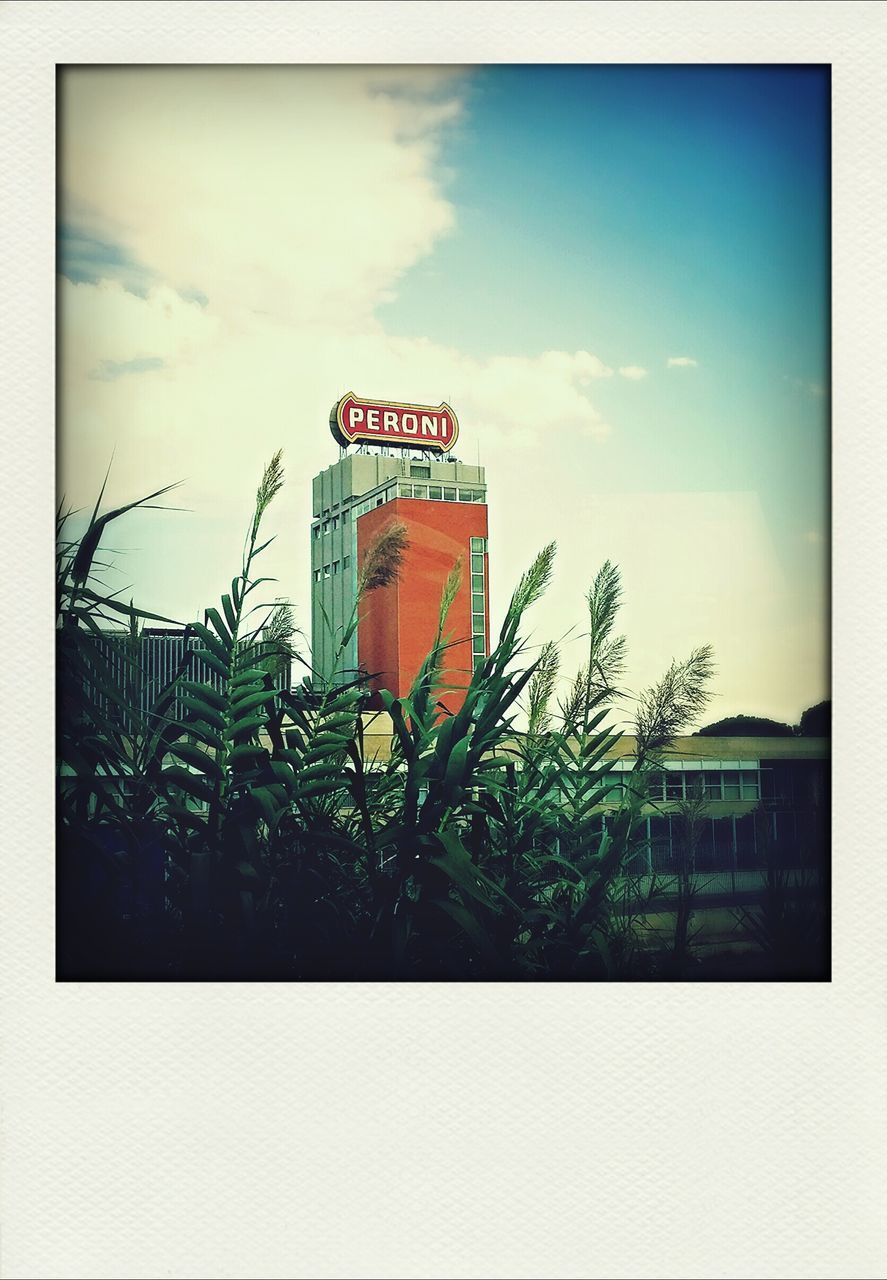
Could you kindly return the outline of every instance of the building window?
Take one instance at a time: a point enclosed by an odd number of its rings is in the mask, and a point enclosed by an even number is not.
[[[680,801],[684,799],[683,776],[679,771],[670,770],[665,772],[665,799],[668,801]]]
[[[349,521],[350,517],[350,508],[345,508],[342,513],[342,520],[343,524]]]
[[[318,524],[312,527],[312,536],[316,541],[320,536],[320,525]]]
[[[470,502],[474,501],[474,494],[472,490],[459,489],[459,501],[464,502]]]
[[[411,463],[410,468],[410,473],[411,477],[415,477],[429,479],[431,473],[430,464],[415,463]]]
[[[693,799],[702,798],[704,794],[703,785],[703,776],[701,772],[697,771],[684,773],[684,784],[685,796],[688,800]]]
[[[331,568],[329,564],[323,566],[323,575],[324,579],[330,578],[330,572]]]
[[[319,582],[321,579],[321,570],[318,568],[314,570],[313,577],[315,582]]]
[[[621,773],[613,772],[605,775],[605,784],[609,789],[608,793],[606,798],[615,803],[620,803],[623,792],[623,776]]]
[[[444,487],[443,492],[444,500],[449,501],[456,501],[456,488]]]
[[[486,639],[486,604],[484,562],[483,555],[477,553],[483,549],[483,539],[470,538],[471,576],[472,640],[472,648],[475,670],[478,666],[478,659],[485,659],[487,650]],[[460,489],[460,499],[463,494]]]
[[[343,572],[349,569],[351,560],[350,556],[345,556],[342,562]]]
[[[486,548],[486,539],[482,537],[472,537],[470,540],[470,548],[472,553],[483,553]]]
[[[412,497],[412,486],[409,484],[400,484],[398,490],[399,496],[408,498]]]
[[[427,493],[427,487],[424,485],[417,485],[413,485],[413,497],[424,499]]]
[[[648,776],[647,782],[648,786],[647,794],[648,798],[651,802],[660,802],[664,797],[664,778],[662,773],[658,772],[651,772]]]
[[[332,517],[331,523],[331,527],[334,532],[339,526],[339,519],[338,514]]]
[[[322,523],[322,533],[327,534],[329,530],[329,521],[327,520]]]
[[[332,574],[337,575],[339,571],[339,566],[340,562],[336,559],[332,564]]]
[[[431,485],[429,488],[429,499],[442,500],[442,486],[438,485]]]
[[[723,798],[726,800],[737,800],[741,798],[741,788],[740,775],[738,771],[725,771],[723,774]]]
[[[760,799],[760,792],[759,781],[757,772],[743,772],[741,775],[742,800],[754,800],[756,801]]]
[[[718,772],[706,770],[703,774],[704,795],[706,799],[713,800],[720,800],[722,796],[721,774]]]

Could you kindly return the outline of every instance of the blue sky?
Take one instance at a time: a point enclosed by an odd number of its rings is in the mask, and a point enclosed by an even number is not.
[[[713,641],[720,660],[717,714],[740,711],[792,718],[828,693],[826,636],[828,507],[828,71],[801,67],[546,67],[475,68],[173,68],[73,69],[62,78],[61,479],[72,500],[88,503],[113,449],[112,498],[124,499],[182,476],[189,515],[136,516],[122,574],[158,612],[189,618],[230,578],[226,530],[236,555],[251,477],[280,444],[291,468],[273,569],[307,616],[309,476],[336,459],[324,424],[331,403],[346,390],[390,399],[451,400],[460,416],[464,456],[487,465],[490,494],[492,608],[501,611],[526,560],[551,537],[559,542],[560,575],[537,614],[540,639],[581,627],[581,582],[607,556],[623,565],[636,688],[698,642]]]
[[[429,260],[408,275],[384,317],[388,328],[408,333],[422,328],[432,340],[494,354],[585,347],[611,363],[627,352],[640,367],[660,367],[667,355],[689,350],[699,362],[689,394],[686,379],[649,381],[637,392],[635,429],[612,441],[605,469],[595,482],[608,488],[660,487],[758,489],[776,533],[804,511],[812,524],[821,523],[827,442],[821,428],[828,341],[828,72],[819,68],[639,67],[488,68],[472,79],[467,121],[449,140],[441,159],[452,174],[446,192],[460,211],[458,234],[442,240]],[[596,397],[605,406],[612,387],[600,386]]]

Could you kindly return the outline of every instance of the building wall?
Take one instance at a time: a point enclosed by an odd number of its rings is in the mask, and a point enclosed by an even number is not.
[[[409,544],[397,582],[367,594],[361,604],[358,634],[358,660],[373,677],[373,689],[385,688],[399,698],[407,694],[436,637],[441,597],[448,574],[461,556],[462,581],[449,613],[445,631],[451,642],[444,662],[444,682],[463,690],[468,687],[473,669],[472,620],[472,595],[483,597],[483,656],[489,652],[488,540],[487,504],[431,501],[399,498],[361,515],[357,521],[357,556],[360,563],[373,539],[393,520],[405,523]],[[483,561],[483,581],[472,584],[471,539],[483,539]],[[452,711],[458,710],[465,696],[456,691],[441,695],[441,700]],[[473,594],[472,585],[482,588]]]
[[[225,682],[219,674],[196,655],[195,651],[203,648],[203,641],[195,634],[186,634],[184,629],[145,627],[135,640],[128,632],[108,632],[93,638],[103,672],[121,691],[125,691],[133,707],[142,716],[148,715],[159,697],[177,677],[185,677],[196,682],[206,684],[221,693]],[[289,689],[291,679],[291,665],[289,659],[280,661],[280,667],[275,678],[278,685]],[[106,715],[110,713],[109,701],[99,687],[90,690],[98,708]],[[168,709],[168,715],[180,719],[185,712],[180,693]],[[124,728],[133,729],[137,717],[130,717]]]

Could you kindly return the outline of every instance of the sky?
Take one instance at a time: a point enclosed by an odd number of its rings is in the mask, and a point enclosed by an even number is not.
[[[558,542],[554,583],[526,620],[532,645],[559,639],[564,683],[583,660],[584,592],[606,558],[622,569],[629,689],[639,692],[699,644],[713,645],[717,672],[706,722],[740,712],[796,722],[802,710],[828,696],[829,429],[829,88],[826,70],[811,67],[638,66],[69,68],[61,72],[59,129],[58,438],[60,499],[73,508],[92,507],[110,461],[106,505],[116,506],[177,480],[176,511],[134,512],[114,527],[108,584],[144,608],[187,622],[217,600],[235,574],[259,476],[273,452],[282,447],[288,483],[266,518],[276,538],[262,566],[310,636],[311,476],[338,459],[327,417],[339,395],[453,405],[460,422],[459,458],[487,468],[492,628],[497,628],[521,572],[548,541]]]

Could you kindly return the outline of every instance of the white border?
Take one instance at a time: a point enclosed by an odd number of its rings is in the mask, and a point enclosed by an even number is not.
[[[876,3],[391,3],[7,3],[0,6],[0,152],[3,180],[0,409],[3,426],[3,699],[2,768],[3,926],[2,1276],[308,1277],[884,1276],[887,1262],[883,1224],[887,1136],[883,821],[877,695],[884,693],[882,496],[884,376],[884,6]],[[51,559],[53,504],[53,103],[55,62],[491,62],[500,61],[832,62],[834,69],[834,516],[836,876],[834,982],[820,985],[604,986],[204,986],[54,985],[52,941],[52,712]]]

